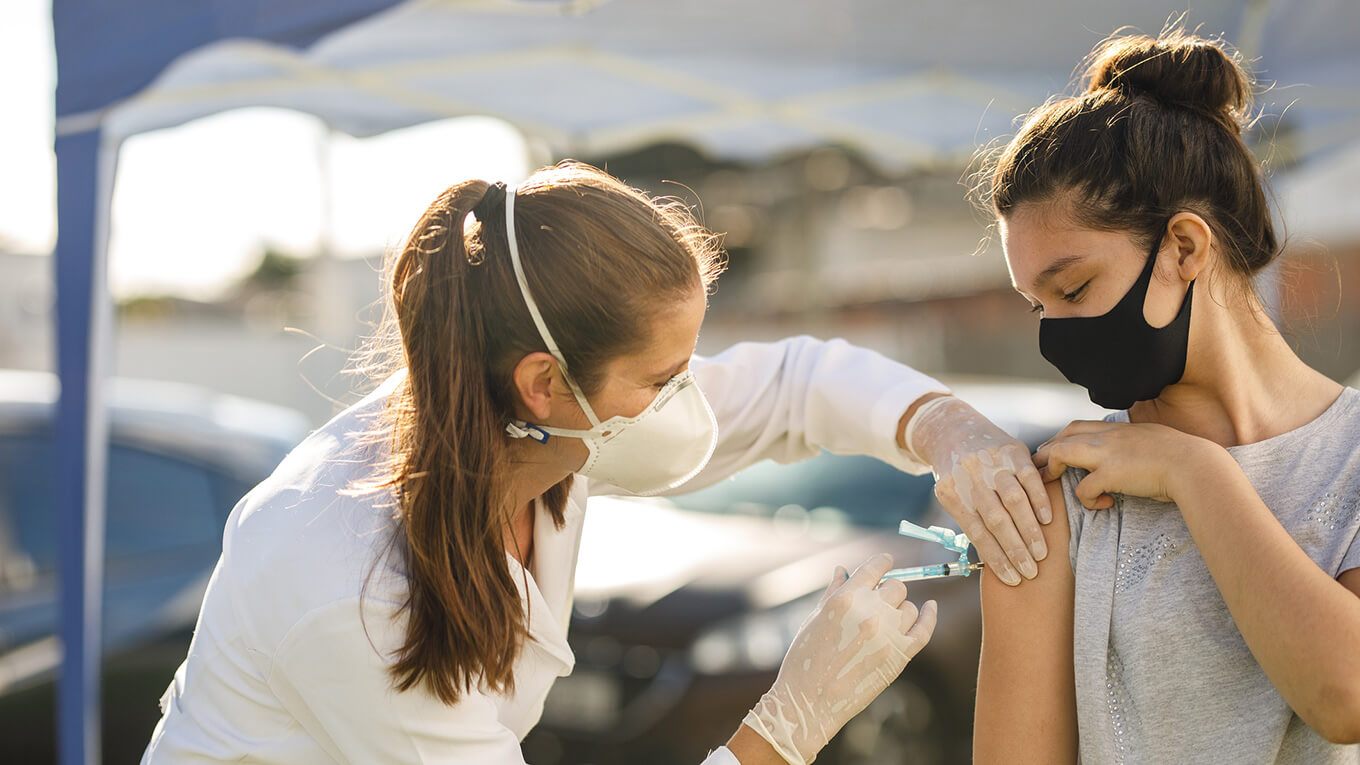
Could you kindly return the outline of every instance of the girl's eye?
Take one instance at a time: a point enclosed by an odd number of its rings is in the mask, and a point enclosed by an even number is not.
[[[1069,303],[1077,302],[1084,293],[1090,282],[1088,281],[1069,293],[1065,293],[1062,298]]]

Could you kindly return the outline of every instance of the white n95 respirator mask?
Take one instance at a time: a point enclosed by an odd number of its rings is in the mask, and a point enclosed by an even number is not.
[[[648,406],[634,417],[616,416],[601,422],[573,378],[530,293],[518,250],[513,220],[514,187],[507,189],[505,201],[507,234],[510,256],[520,291],[542,339],[559,366],[562,376],[592,426],[587,430],[548,427],[511,419],[505,429],[512,438],[528,437],[545,444],[550,436],[581,438],[590,453],[578,473],[638,495],[654,495],[679,486],[697,475],[709,461],[717,445],[717,421],[691,370],[670,379]]]

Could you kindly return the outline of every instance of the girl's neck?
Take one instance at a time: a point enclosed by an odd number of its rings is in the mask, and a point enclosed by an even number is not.
[[[1154,400],[1136,403],[1129,411],[1130,421],[1162,424],[1228,447],[1258,442],[1299,428],[1321,415],[1340,394],[1342,387],[1301,361],[1255,301],[1214,296],[1194,316],[1197,325],[1191,339],[1186,370],[1180,382],[1167,388]]]

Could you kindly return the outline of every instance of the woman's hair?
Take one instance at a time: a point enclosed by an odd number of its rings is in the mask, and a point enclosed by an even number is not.
[[[983,156],[978,192],[996,215],[1004,218],[1022,204],[1059,202],[1076,223],[1098,230],[1125,231],[1148,247],[1164,233],[1167,220],[1178,211],[1198,213],[1209,225],[1231,271],[1247,277],[1265,267],[1277,255],[1277,242],[1258,164],[1241,137],[1251,100],[1252,81],[1237,59],[1220,44],[1172,28],[1157,37],[1125,36],[1108,39],[1091,52],[1081,95],[1052,100],[1027,115],[1017,135],[1000,150]]]
[[[493,692],[513,691],[512,667],[528,633],[526,615],[506,558],[505,535],[516,509],[508,505],[509,442],[504,429],[517,398],[512,371],[526,354],[547,349],[529,315],[508,252],[504,200],[491,197],[470,216],[490,186],[477,179],[449,186],[427,209],[401,248],[389,255],[387,317],[367,349],[359,368],[375,379],[405,368],[408,374],[391,395],[367,439],[388,446],[390,458],[350,492],[390,492],[398,525],[392,545],[404,555],[409,591],[402,608],[409,622],[391,670],[398,691],[421,684],[448,705],[481,681]],[[576,382],[588,396],[599,388],[609,361],[647,344],[654,313],[698,290],[708,290],[723,266],[719,246],[678,201],[654,199],[589,165],[566,161],[536,172],[517,188],[514,214],[517,243],[530,291]],[[543,503],[560,529],[571,477],[545,493]]]

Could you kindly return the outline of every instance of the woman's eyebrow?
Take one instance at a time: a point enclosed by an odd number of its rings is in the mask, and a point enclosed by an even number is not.
[[[1034,286],[1041,288],[1045,286],[1058,274],[1070,266],[1083,260],[1083,256],[1073,255],[1069,255],[1058,258],[1036,277],[1034,281]]]

